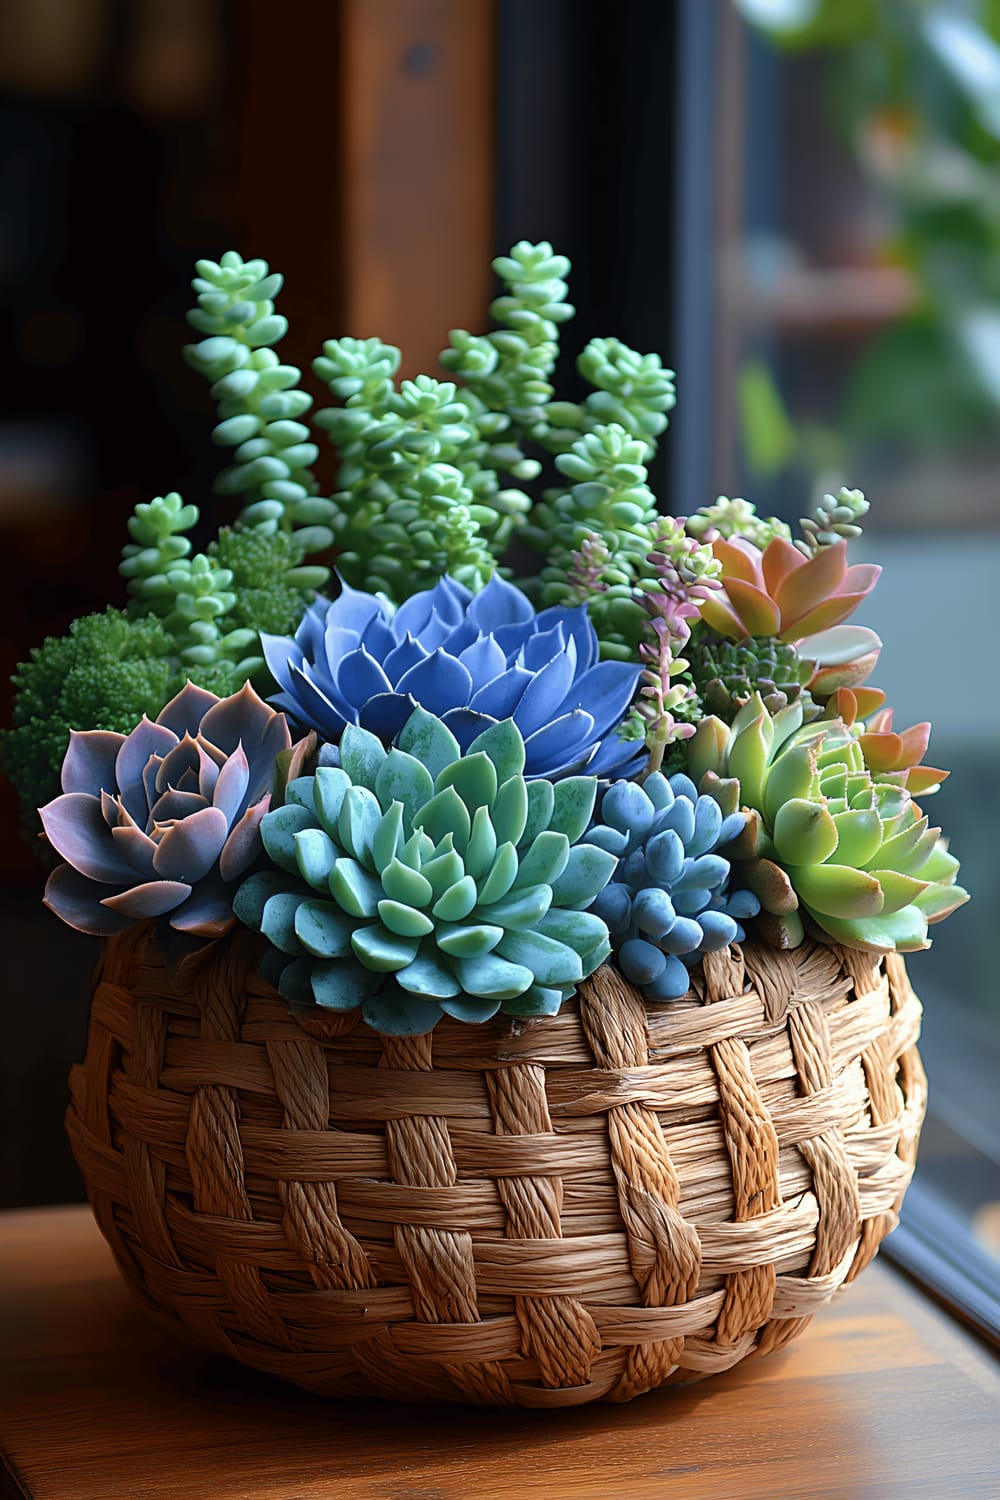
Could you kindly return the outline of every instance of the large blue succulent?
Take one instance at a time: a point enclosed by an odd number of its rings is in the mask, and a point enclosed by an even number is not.
[[[585,606],[549,608],[538,614],[522,591],[495,575],[477,596],[446,575],[432,590],[417,593],[396,609],[387,600],[343,585],[335,601],[318,600],[306,613],[293,639],[262,635],[263,650],[270,670],[283,691],[271,701],[328,742],[337,743],[347,723],[359,724],[388,745],[418,705],[443,720],[464,751],[491,724],[512,717],[525,742],[526,777],[554,779],[583,771],[601,777],[634,775],[646,755],[639,741],[619,738],[618,728],[634,696],[640,665],[599,659],[599,643]]]
[[[716,851],[741,833],[747,821],[744,811],[726,815],[711,796],[699,796],[693,781],[681,773],[668,778],[656,771],[642,785],[624,780],[614,783],[603,795],[597,821],[586,834],[587,841],[619,857],[614,875],[590,907],[608,926],[616,962],[626,977],[642,989],[647,998],[664,999],[682,997],[690,986],[688,969],[705,953],[717,950],[745,937],[741,922],[757,914],[761,903],[749,890],[730,890],[730,863]]]

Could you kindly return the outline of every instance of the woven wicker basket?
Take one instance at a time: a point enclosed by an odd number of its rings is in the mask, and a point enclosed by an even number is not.
[[[245,933],[207,948],[178,975],[169,975],[150,926],[109,941],[94,998],[87,1061],[73,1071],[69,1131],[97,1218],[133,1291],[192,1341],[316,1391],[546,1407],[629,1398],[667,1382],[703,1377],[786,1344],[841,1285],[862,1270],[892,1226],[912,1168],[926,1092],[916,1045],[920,1012],[901,961],[808,944],[788,955],[750,945],[705,959],[686,1001],[649,1005],[606,967],[553,1019],[472,1027],[445,1019],[428,1038],[387,1039],[346,1018],[309,1033],[254,970],[257,940]]]

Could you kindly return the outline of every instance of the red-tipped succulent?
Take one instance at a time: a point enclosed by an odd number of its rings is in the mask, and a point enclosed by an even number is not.
[[[919,764],[927,749],[932,726],[926,721],[901,731],[893,730],[893,710],[885,706],[885,693],[876,688],[861,686],[853,688],[839,688],[825,704],[825,721],[838,719],[855,730],[863,751],[865,762],[877,782],[892,782],[905,787],[913,796],[929,794],[937,790],[950,773],[945,770]]]
[[[712,550],[722,566],[722,589],[701,602],[701,617],[714,631],[726,638],[769,637],[793,644],[800,655],[816,662],[816,670],[809,685],[814,696],[825,697],[842,687],[852,687],[864,681],[874,666],[882,643],[869,628],[842,624],[874,587],[882,570],[874,564],[847,565],[844,539],[807,557],[783,537],[774,537],[763,551],[741,537],[714,540]]]
[[[943,780],[949,775],[948,771],[919,764],[928,746],[932,725],[928,722],[923,722],[901,731],[893,731],[893,709],[885,708],[874,715],[865,723],[859,737],[866,763],[877,781],[893,782],[905,787],[912,796],[929,794],[937,790]]]
[[[146,716],[128,736],[108,731],[74,731],[61,769],[62,794],[39,810],[46,837],[65,862],[54,870],[46,886],[45,904],[75,929],[99,935],[118,934],[136,920],[166,916],[177,930],[205,937],[219,936],[234,925],[232,884],[245,874],[261,850],[259,824],[268,810],[276,756],[292,743],[285,716],[266,705],[249,685],[223,700],[189,682],[152,722]]]

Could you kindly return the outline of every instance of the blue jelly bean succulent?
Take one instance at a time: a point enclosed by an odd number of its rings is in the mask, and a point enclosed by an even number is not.
[[[638,663],[599,660],[599,642],[585,607],[553,607],[537,613],[522,591],[495,575],[477,595],[446,575],[433,589],[415,594],[396,609],[386,599],[342,585],[336,600],[318,600],[306,613],[293,639],[261,634],[267,664],[283,691],[271,702],[328,742],[337,743],[348,723],[362,726],[388,745],[418,705],[441,719],[463,749],[493,724],[512,717],[525,743],[525,776],[553,779],[585,771],[601,778],[634,774],[645,758],[641,742],[620,738],[618,731],[634,695],[640,671]]]
[[[730,890],[730,862],[717,851],[742,832],[747,818],[741,811],[726,816],[713,797],[699,795],[693,782],[684,774],[668,777],[656,771],[642,784],[620,779],[604,792],[596,824],[588,831],[587,840],[619,858],[614,875],[590,908],[607,923],[617,964],[624,975],[652,1000],[682,997],[690,987],[689,970],[704,953],[719,950],[745,937],[742,923],[759,911],[759,900],[748,890]]]
[[[417,708],[388,752],[374,735],[353,724],[344,731],[339,764],[287,782],[284,805],[265,817],[260,832],[273,868],[250,877],[235,897],[236,916],[270,940],[265,972],[293,1006],[360,1012],[370,1026],[387,1034],[423,1034],[444,1015],[475,1024],[502,1012],[521,1017],[552,1015],[610,952],[606,924],[588,908],[615,868],[614,855],[585,841],[598,787],[593,777],[524,780],[524,741],[511,719],[489,727],[463,755],[452,733],[437,718]]]

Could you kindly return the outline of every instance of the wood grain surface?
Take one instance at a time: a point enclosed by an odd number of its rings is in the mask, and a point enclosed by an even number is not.
[[[1000,1378],[989,1354],[882,1263],[876,1263],[787,1350],[695,1386],[649,1394],[626,1406],[591,1406],[548,1414],[319,1399],[225,1361],[187,1349],[128,1297],[86,1208],[59,1208],[0,1214],[0,1445],[7,1459],[6,1496],[56,1500],[380,1500],[550,1500],[627,1497],[631,1500],[813,1500],[995,1500],[1000,1494]]]
[[[332,95],[337,112],[341,207],[337,251],[341,264],[341,334],[381,338],[403,350],[402,376],[441,375],[436,358],[453,326],[482,331],[492,290],[496,5],[489,0],[340,0],[339,70]]]

